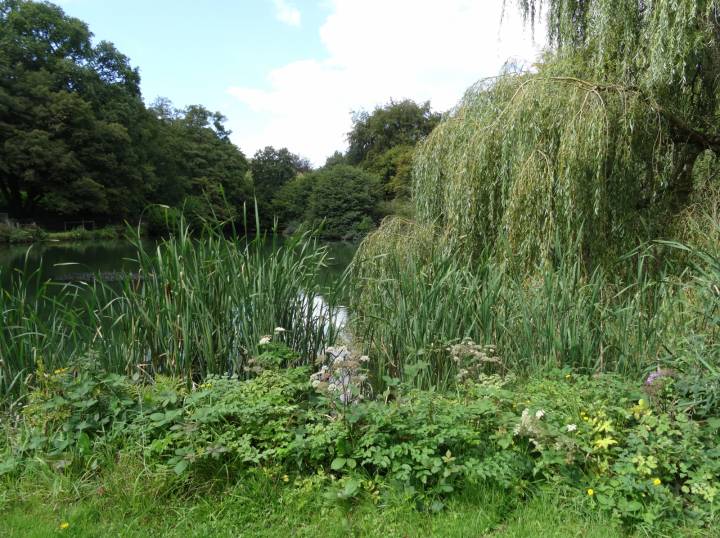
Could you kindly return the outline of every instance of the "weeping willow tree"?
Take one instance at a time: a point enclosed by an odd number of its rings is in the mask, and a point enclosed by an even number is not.
[[[642,240],[665,234],[673,220],[692,199],[697,183],[693,170],[698,160],[717,161],[720,145],[720,0],[519,0],[505,9],[519,8],[531,27],[546,16],[549,50],[533,72],[507,75],[481,82],[469,89],[460,103],[434,131],[417,152],[414,168],[414,195],[419,223],[436,223],[450,241],[471,251],[492,245],[525,267],[551,259],[559,246],[566,250],[574,247],[591,266]]]

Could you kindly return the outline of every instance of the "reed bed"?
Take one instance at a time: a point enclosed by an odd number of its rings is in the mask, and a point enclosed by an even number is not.
[[[149,376],[159,373],[182,377],[189,382],[196,381],[210,373],[243,375],[246,359],[255,352],[263,336],[273,336],[299,353],[303,363],[314,360],[317,352],[335,339],[336,333],[334,299],[339,295],[337,286],[321,285],[321,272],[328,262],[328,251],[308,233],[280,242],[276,237],[226,238],[218,227],[206,226],[200,235],[192,236],[188,227],[181,225],[175,234],[150,251],[136,238],[138,273],[125,275],[121,281],[60,284],[41,280],[40,272],[9,274],[10,285],[0,292],[0,394],[13,395],[21,393],[38,367],[51,371],[91,353],[110,371]]]
[[[451,388],[458,372],[448,347],[468,338],[478,345],[494,345],[504,369],[522,375],[553,369],[566,369],[584,373],[615,372],[638,377],[660,366],[718,368],[720,358],[720,255],[676,243],[658,242],[639,248],[617,261],[615,272],[596,270],[588,275],[576,255],[556,255],[554,266],[547,265],[532,276],[511,271],[509,262],[498,259],[488,252],[470,258],[457,255],[441,237],[431,237],[432,227],[404,222],[388,222],[362,245],[351,268],[353,276],[352,308],[354,334],[373,358],[376,381],[389,376],[413,382],[422,387]]]

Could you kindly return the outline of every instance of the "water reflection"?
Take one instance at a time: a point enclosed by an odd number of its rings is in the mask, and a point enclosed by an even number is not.
[[[56,243],[50,242],[39,243],[32,245],[0,245],[0,287],[7,288],[12,273],[24,271],[28,274],[40,270],[40,280],[55,280],[66,281],[73,276],[84,273],[133,273],[138,269],[136,247],[128,241],[117,240],[85,241]],[[351,261],[356,249],[355,245],[343,243],[328,244],[329,253],[328,266],[323,272],[321,281],[325,284],[331,284],[338,279]],[[143,248],[152,252],[158,243],[152,240],[143,240]]]

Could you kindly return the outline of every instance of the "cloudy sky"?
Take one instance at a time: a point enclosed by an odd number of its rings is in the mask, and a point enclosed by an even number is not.
[[[249,156],[266,145],[284,146],[320,165],[331,152],[344,149],[353,110],[370,109],[391,99],[430,100],[436,111],[453,107],[468,86],[481,78],[495,75],[509,57],[531,63],[540,48],[543,31],[537,31],[535,40],[510,6],[503,17],[501,0],[56,0],[69,14],[85,20],[98,39],[112,40],[141,69],[143,94],[149,103],[159,96],[168,97],[179,107],[197,103],[226,114],[234,142]]]

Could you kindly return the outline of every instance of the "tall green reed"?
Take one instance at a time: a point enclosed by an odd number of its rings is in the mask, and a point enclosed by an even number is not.
[[[657,243],[645,245],[617,261],[617,271],[608,272],[598,269],[588,275],[576,253],[558,252],[553,266],[547,265],[532,274],[513,271],[511,265],[484,252],[472,259],[449,250],[441,238],[433,237],[426,227],[390,225],[362,245],[351,269],[353,276],[352,328],[358,341],[364,342],[374,361],[377,381],[386,376],[408,378],[420,386],[451,387],[458,371],[447,347],[467,337],[479,344],[494,345],[505,367],[521,375],[553,368],[568,368],[587,373],[613,371],[636,377],[687,354],[699,340],[707,351],[718,346],[718,297],[711,297],[711,281],[719,273],[706,274],[714,266],[696,250],[686,247],[698,262],[693,269],[674,263],[666,254],[667,246]]]
[[[3,324],[0,330],[0,394],[21,392],[40,360],[47,369],[62,367],[75,358],[92,352],[108,370],[149,376],[159,372],[196,380],[212,372],[243,375],[246,359],[255,352],[262,337],[268,335],[280,340],[298,352],[304,364],[313,361],[317,352],[335,339],[337,333],[335,300],[342,282],[330,287],[321,285],[320,273],[328,262],[328,251],[308,231],[283,241],[273,234],[269,238],[259,234],[253,238],[225,237],[222,226],[206,225],[195,234],[182,222],[174,234],[149,250],[136,235],[133,240],[137,250],[137,272],[125,275],[120,282],[109,283],[98,280],[85,284],[70,284],[62,286],[41,280],[40,273],[11,275],[11,286],[0,293],[0,308]]]

